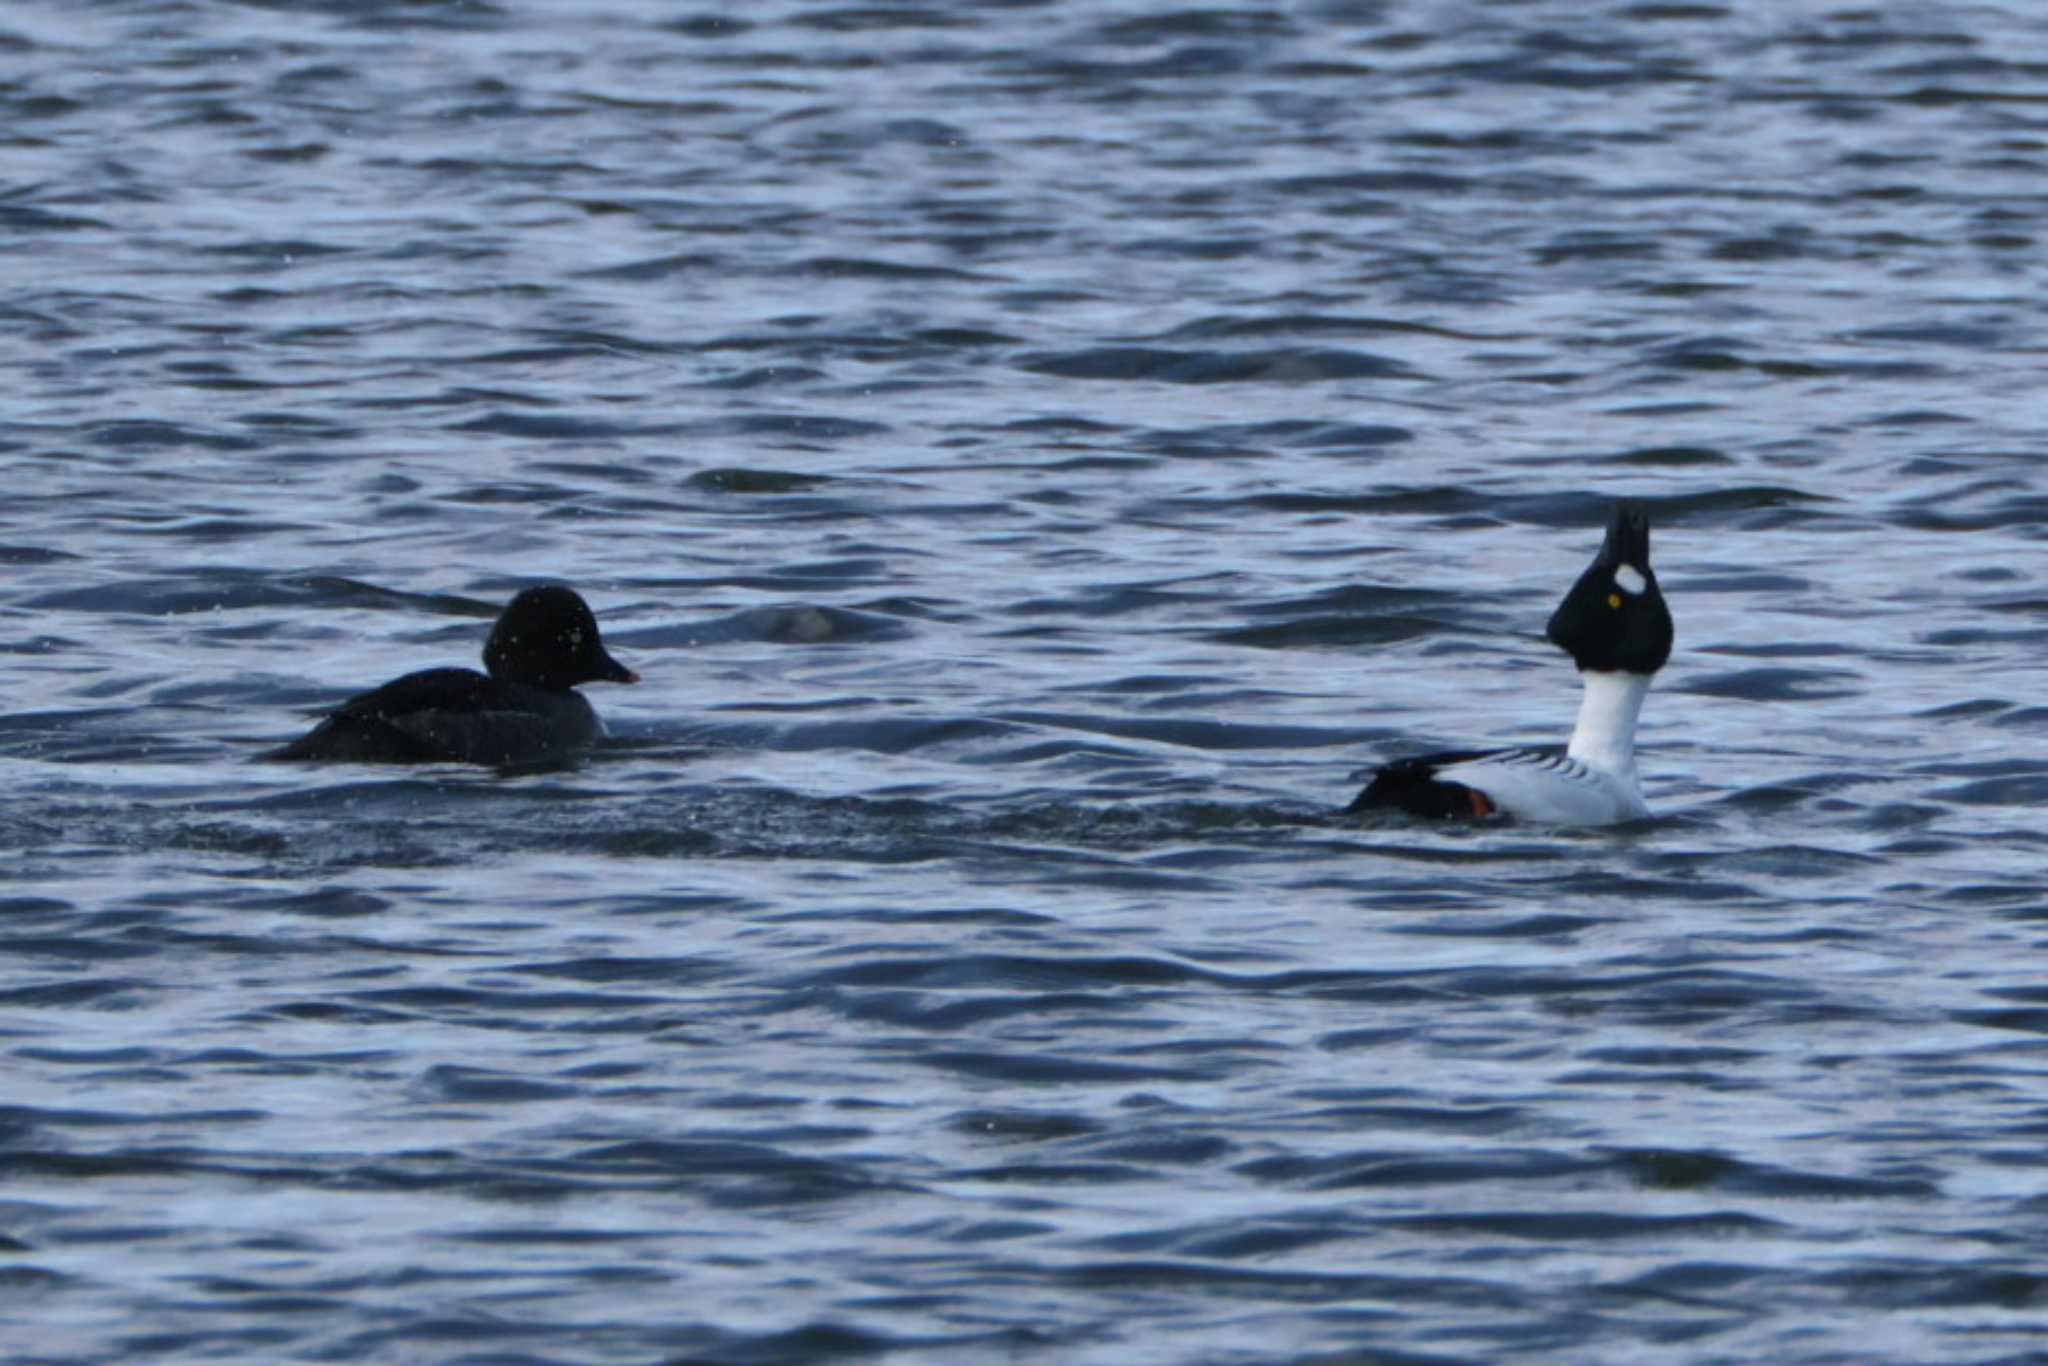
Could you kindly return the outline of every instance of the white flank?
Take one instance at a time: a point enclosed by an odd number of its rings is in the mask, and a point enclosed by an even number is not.
[[[1581,674],[1584,690],[1579,717],[1564,757],[1531,751],[1509,751],[1437,770],[1436,777],[1469,785],[1485,793],[1502,812],[1522,821],[1562,825],[1605,825],[1643,818],[1649,814],[1637,781],[1633,745],[1636,723],[1651,682],[1650,675],[1589,671]]]

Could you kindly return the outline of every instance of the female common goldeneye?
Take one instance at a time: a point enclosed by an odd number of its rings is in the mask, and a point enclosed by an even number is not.
[[[523,765],[556,759],[603,736],[603,725],[575,685],[593,681],[638,682],[638,676],[606,653],[591,609],[577,593],[563,586],[524,589],[508,604],[494,626],[482,653],[488,674],[454,666],[417,671],[347,700],[306,735],[264,756],[271,759],[364,762],[460,762],[499,766]]]
[[[1548,622],[1547,638],[1571,655],[1582,676],[1584,692],[1576,725],[1565,752],[1519,749],[1438,753],[1401,760],[1380,768],[1347,810],[1352,813],[1391,808],[1429,818],[1473,819],[1498,813],[1528,821],[1578,825],[1614,824],[1647,816],[1634,763],[1634,731],[1652,677],[1668,658],[1674,637],[1672,620],[1650,565],[1648,519],[1642,510],[1623,503],[1617,507],[1598,556],[1577,581]]]

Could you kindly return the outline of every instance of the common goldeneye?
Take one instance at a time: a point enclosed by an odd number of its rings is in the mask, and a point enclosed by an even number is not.
[[[1350,814],[1391,808],[1428,818],[1471,819],[1501,814],[1527,821],[1574,825],[1604,825],[1642,818],[1649,814],[1638,784],[1634,756],[1634,729],[1653,675],[1666,663],[1673,641],[1673,622],[1650,565],[1648,517],[1640,508],[1619,504],[1597,558],[1574,585],[1548,622],[1547,638],[1571,655],[1581,674],[1584,691],[1576,725],[1565,752],[1523,749],[1445,752],[1400,760],[1382,767],[1348,808]]]
[[[594,681],[636,683],[639,676],[606,653],[593,613],[579,594],[563,586],[527,588],[512,599],[495,623],[482,654],[488,674],[451,666],[414,672],[344,702],[308,734],[262,757],[271,759],[364,762],[460,762],[499,766],[521,765],[557,759],[603,736],[603,725],[576,685]]]

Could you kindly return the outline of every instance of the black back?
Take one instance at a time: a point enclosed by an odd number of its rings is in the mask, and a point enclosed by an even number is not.
[[[1358,814],[1376,810],[1396,810],[1425,819],[1472,819],[1493,814],[1496,808],[1486,794],[1467,785],[1435,777],[1439,769],[1486,757],[1499,751],[1450,751],[1402,759],[1379,768],[1367,786],[1346,809],[1346,814]]]
[[[306,735],[263,757],[284,760],[304,759],[355,762],[433,762],[457,757],[416,726],[401,724],[407,719],[449,712],[473,714],[493,709],[499,688],[490,678],[472,669],[451,667],[417,671],[347,700]]]

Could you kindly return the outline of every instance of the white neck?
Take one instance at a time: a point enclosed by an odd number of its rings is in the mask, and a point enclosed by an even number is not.
[[[1584,690],[1578,718],[1568,746],[1569,756],[1593,768],[1613,773],[1633,787],[1635,781],[1634,736],[1637,720],[1652,679],[1650,675],[1619,671],[1609,672],[1585,671],[1581,674]]]

